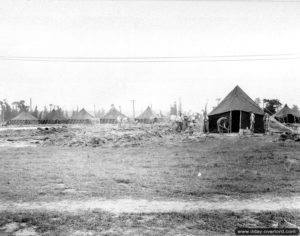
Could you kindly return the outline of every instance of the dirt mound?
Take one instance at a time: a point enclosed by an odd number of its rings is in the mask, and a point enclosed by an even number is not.
[[[206,140],[197,127],[191,136],[188,131],[179,133],[175,131],[175,128],[170,124],[164,124],[146,125],[136,124],[125,127],[109,126],[104,125],[86,126],[58,126],[38,127],[34,129],[11,129],[1,130],[0,135],[0,141],[10,142],[14,144],[21,142],[38,145],[50,146],[87,147],[129,147],[140,146],[150,142],[159,142],[160,139],[165,138],[170,140],[187,142],[192,141],[201,141]]]
[[[36,140],[35,143],[39,143],[43,145],[50,145],[74,147],[99,147],[103,146],[110,147],[116,147],[139,146],[144,144],[148,142],[155,142],[164,137],[169,136],[176,134],[176,133],[172,127],[164,125],[165,126],[158,125],[154,126],[145,126],[123,127],[113,127],[99,126],[75,128],[69,127],[64,127],[40,128],[34,133],[32,138]]]

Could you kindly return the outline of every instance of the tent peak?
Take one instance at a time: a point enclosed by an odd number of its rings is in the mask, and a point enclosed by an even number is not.
[[[253,112],[253,113],[262,115],[264,114],[263,110],[248,96],[238,85],[234,87],[234,88],[219,104],[214,110],[209,113],[209,115],[214,115],[223,113],[234,110],[239,110],[247,112]]]

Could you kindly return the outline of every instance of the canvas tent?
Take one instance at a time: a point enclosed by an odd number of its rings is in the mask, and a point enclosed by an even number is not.
[[[217,132],[217,120],[221,117],[227,117],[229,124],[229,132],[239,132],[239,129],[243,129],[250,128],[250,113],[255,113],[255,127],[254,132],[259,133],[264,133],[264,128],[263,117],[264,113],[262,109],[238,86],[236,86],[220,103],[219,105],[210,112],[208,116],[209,118],[209,132]]]
[[[153,123],[158,122],[158,117],[159,119],[158,115],[155,114],[152,109],[148,106],[146,110],[140,115],[136,118],[137,121],[141,123],[145,123],[149,124]]]
[[[38,124],[38,119],[32,115],[28,112],[22,111],[24,112],[22,112],[15,117],[9,121],[8,120],[8,124],[15,125],[23,125],[34,124]]]
[[[279,111],[273,115],[276,119],[282,122],[287,123],[297,123],[295,122],[299,121],[299,114],[294,111],[287,106],[287,104],[285,104],[285,106]]]
[[[91,115],[90,115],[84,108],[80,110],[76,115],[72,116],[68,123],[75,124],[91,124],[96,122],[96,118],[95,118]]]
[[[42,120],[41,119],[41,123],[46,124],[58,124],[67,123],[67,119],[58,111],[54,109]]]
[[[118,117],[125,118],[127,117],[119,111],[112,105],[111,109],[100,119],[100,123],[109,123],[113,124],[117,123],[117,121]]]

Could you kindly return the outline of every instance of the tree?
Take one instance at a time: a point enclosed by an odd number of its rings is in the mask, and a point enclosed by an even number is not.
[[[260,106],[261,102],[261,99],[259,98],[257,98],[254,100],[257,105]]]
[[[25,105],[25,101],[24,100],[20,100],[20,101],[13,102],[12,105],[16,106],[19,110],[21,112],[25,111],[26,112],[30,111],[29,110],[29,106]]]
[[[43,112],[40,112],[38,118],[40,120],[41,120],[45,117],[43,117]]]
[[[31,112],[32,115],[36,117],[40,116],[39,115],[38,109],[36,105],[35,108],[33,112]]]
[[[69,117],[69,115],[67,110],[65,110],[64,112],[64,116],[67,120]]]
[[[72,113],[71,117],[75,117],[78,113],[78,111],[77,110],[73,110]]]
[[[171,104],[170,111],[170,115],[177,115],[178,110],[177,109],[177,105],[175,101],[173,107]]]
[[[293,105],[293,107],[291,108],[295,113],[300,114],[300,111],[297,105]]]
[[[4,120],[5,105],[3,101],[0,101],[1,113],[0,121],[3,122],[4,122],[5,118]]]
[[[60,117],[64,117],[64,112],[61,107],[57,106],[56,107],[56,111],[59,116]]]
[[[48,116],[49,112],[46,105],[45,107],[44,105],[44,111],[42,113],[44,114],[41,115],[42,119],[44,119]]]
[[[95,117],[100,118],[102,118],[105,114],[105,110],[102,108],[96,112]]]
[[[280,101],[277,99],[263,99],[263,101],[265,105],[264,111],[269,114],[271,115],[275,114],[277,109],[282,105]]]

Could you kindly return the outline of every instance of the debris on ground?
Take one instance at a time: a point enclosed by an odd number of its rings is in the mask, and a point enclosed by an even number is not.
[[[291,140],[297,142],[299,142],[300,140],[300,135],[294,133],[290,133],[286,132],[281,134],[280,135],[277,141],[284,141]]]
[[[9,223],[4,226],[0,228],[0,231],[3,231],[7,233],[11,233],[14,232],[19,229],[19,224],[15,222],[11,222],[13,223]]]
[[[38,234],[35,229],[37,227],[28,227],[26,223],[10,222],[12,223],[9,223],[0,228],[0,232],[1,232],[5,235],[23,236],[38,236]]]

